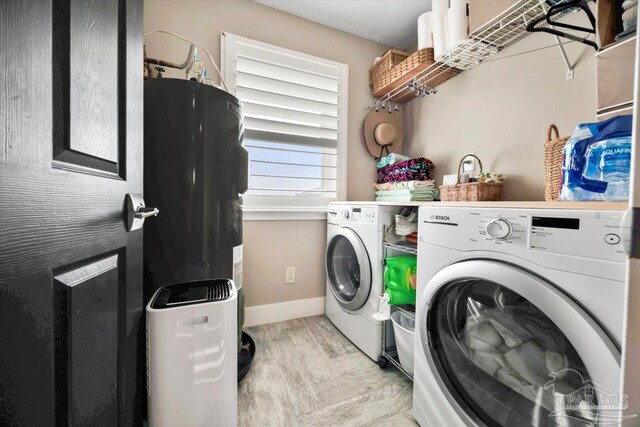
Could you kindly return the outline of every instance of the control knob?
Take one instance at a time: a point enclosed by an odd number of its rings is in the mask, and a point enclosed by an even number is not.
[[[344,209],[341,214],[343,218],[348,219],[350,215],[349,211],[348,209]]]
[[[501,218],[494,218],[486,224],[485,229],[486,233],[492,238],[499,240],[505,240],[511,236],[512,231],[512,227],[509,221],[505,219]]]

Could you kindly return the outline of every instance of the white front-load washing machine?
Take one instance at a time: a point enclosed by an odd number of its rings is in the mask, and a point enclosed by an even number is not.
[[[399,208],[370,205],[353,205],[336,202],[329,205],[328,212],[327,246],[326,253],[326,298],[325,309],[326,315],[337,328],[355,345],[374,361],[378,361],[381,355],[382,326],[380,321],[373,320],[372,314],[379,310],[379,297],[383,292],[383,244],[384,230],[395,221],[395,214]]]
[[[508,209],[453,207],[421,207],[419,215],[419,246],[413,415],[421,426],[514,425],[590,425],[616,422],[624,415],[624,400],[619,396],[621,379],[620,346],[622,336],[626,259],[618,233],[622,211],[539,209]]]

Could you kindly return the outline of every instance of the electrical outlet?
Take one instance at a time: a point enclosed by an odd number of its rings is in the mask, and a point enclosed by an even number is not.
[[[476,170],[478,167],[476,159],[474,157],[468,156],[463,159],[462,164],[462,173],[470,173]]]
[[[294,284],[295,282],[295,267],[287,267],[285,270],[285,283],[288,284]]]

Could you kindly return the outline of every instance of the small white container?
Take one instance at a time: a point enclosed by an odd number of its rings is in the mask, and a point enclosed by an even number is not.
[[[391,319],[393,323],[393,327],[398,354],[400,362],[404,369],[413,374],[414,368],[414,346],[415,324],[415,319],[401,311],[393,311],[391,314]]]

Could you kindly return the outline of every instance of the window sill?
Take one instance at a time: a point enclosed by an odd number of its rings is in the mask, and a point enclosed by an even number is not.
[[[327,207],[284,207],[280,206],[272,207],[243,206],[242,208],[244,221],[272,221],[325,220],[327,219]]]

